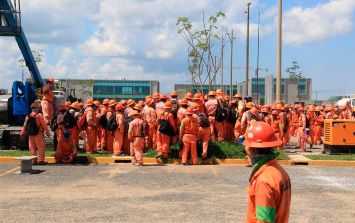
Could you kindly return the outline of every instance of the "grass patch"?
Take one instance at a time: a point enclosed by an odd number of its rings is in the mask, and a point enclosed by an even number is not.
[[[337,155],[327,155],[323,154],[325,155],[306,155],[307,158],[314,160],[338,160],[351,161],[355,161],[355,154],[351,154]]]
[[[208,150],[208,154],[207,158],[230,159],[246,159],[246,155],[245,153],[244,146],[239,145],[226,141],[221,142],[214,142],[216,143],[209,142]],[[0,149],[0,156],[7,156],[11,157],[26,156],[30,155],[29,151],[17,150],[8,150]],[[178,144],[173,144],[169,149],[169,159],[179,159],[179,152],[180,150]],[[113,153],[103,153],[87,154],[84,152],[78,152],[78,156],[103,157],[111,157]],[[144,157],[154,158],[157,154],[155,149],[148,149],[144,151]],[[281,150],[279,150],[280,154],[277,159],[282,160],[289,160],[289,157]],[[202,144],[198,142],[197,150],[199,158],[201,157],[202,151]],[[46,151],[46,157],[54,156],[54,151]]]

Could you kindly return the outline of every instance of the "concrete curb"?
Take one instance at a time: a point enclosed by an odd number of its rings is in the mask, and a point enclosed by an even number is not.
[[[355,161],[347,161],[325,160],[278,160],[278,163],[282,165],[299,165],[322,166],[350,166],[355,167]],[[131,162],[132,157],[94,157],[88,156],[89,162],[96,164],[119,163],[127,163]],[[213,159],[202,160],[200,164],[205,165],[221,165],[225,164],[234,165],[244,165],[248,164],[248,161],[243,159],[221,159],[211,158]],[[150,158],[144,157],[144,163],[147,164],[156,165],[163,164],[163,160],[154,158]],[[19,163],[14,157],[0,157],[0,163]],[[181,164],[181,159],[169,159],[167,163],[170,164]],[[54,157],[46,157],[45,161],[49,163],[55,163]]]

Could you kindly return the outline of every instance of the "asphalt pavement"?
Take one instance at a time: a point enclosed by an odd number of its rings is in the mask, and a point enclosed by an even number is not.
[[[35,169],[42,170],[40,174],[17,174],[18,168],[13,164],[0,164],[0,222],[150,222],[244,222],[246,211],[246,189],[251,168],[235,165],[186,166],[175,165],[135,167],[129,164],[108,164],[67,166],[59,165],[35,166]],[[349,167],[284,166],[291,178],[292,184],[292,198],[290,222],[310,223],[329,222],[345,222],[353,223],[355,218],[355,168]]]

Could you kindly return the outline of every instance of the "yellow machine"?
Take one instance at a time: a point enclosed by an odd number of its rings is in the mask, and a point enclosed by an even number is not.
[[[355,120],[347,120],[339,119],[341,120],[326,119],[324,122],[324,149],[325,153],[329,154],[340,153],[355,153]]]

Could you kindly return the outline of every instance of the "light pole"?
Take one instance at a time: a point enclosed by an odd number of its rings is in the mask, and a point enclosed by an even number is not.
[[[246,95],[243,96],[247,96],[249,91],[249,59],[249,29],[250,13],[250,8],[251,2],[247,3],[247,12],[246,10],[247,16],[247,32],[246,49]]]
[[[282,0],[279,0],[278,9],[278,39],[277,58],[277,74],[276,93],[276,100],[277,102],[281,102],[281,78],[282,60]]]
[[[231,43],[229,44],[231,44],[230,51],[230,98],[234,97],[233,96],[233,77],[232,79],[233,73],[233,48],[234,38],[234,34],[233,29],[230,36],[228,32],[227,34],[229,38]]]
[[[257,81],[256,96],[257,96],[256,101],[259,105],[260,104],[259,99],[259,55],[260,47],[259,49],[260,41],[260,35],[259,37],[260,29],[260,16],[261,14],[259,10],[258,19],[258,32],[257,36],[258,34],[257,47],[257,58],[256,75],[256,83]]]

